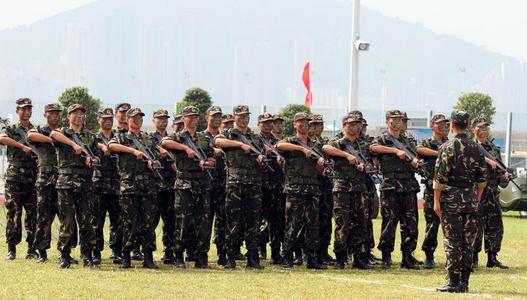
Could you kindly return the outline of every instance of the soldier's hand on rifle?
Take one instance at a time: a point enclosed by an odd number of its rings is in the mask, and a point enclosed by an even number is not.
[[[307,158],[310,158],[314,153],[310,150],[305,148],[302,150]]]
[[[441,218],[442,212],[440,204],[436,202],[434,202],[434,204],[433,209],[436,214],[439,218]]]
[[[191,148],[187,148],[185,151],[186,153],[188,158],[191,159],[197,156],[197,153],[193,150]]]
[[[176,163],[174,163],[171,165],[171,169],[175,172],[177,172],[177,168]]]
[[[23,149],[22,149],[24,153],[28,155],[32,154],[33,150],[29,147],[27,146],[23,146]]]
[[[110,156],[111,154],[107,146],[106,145],[102,145],[101,147],[101,151],[102,151],[104,156]]]
[[[324,158],[320,157],[322,158],[319,158],[317,161],[317,165],[321,167],[324,167],[325,162]]]
[[[223,150],[222,150],[218,148],[213,148],[213,156],[216,157],[220,157],[224,155],[224,154]]]
[[[92,164],[92,159],[90,157],[86,157],[85,160],[85,165],[91,168]]]
[[[365,169],[363,164],[358,164],[356,167],[359,172],[363,172]]]
[[[134,150],[133,155],[137,158],[135,159],[141,160],[145,158],[145,156],[142,152],[138,150]]]
[[[264,145],[264,149],[266,154],[268,155],[272,155],[273,153],[272,149],[266,145]]]
[[[420,163],[419,159],[415,158],[411,161],[412,168],[413,167],[417,169],[419,167],[419,163]]]
[[[356,157],[350,154],[351,155],[349,155],[345,158],[347,159],[349,164],[352,165],[356,165],[357,163]]]
[[[264,165],[265,157],[264,155],[258,155],[257,159],[256,160],[259,165],[262,166]]]
[[[488,161],[487,159],[487,163],[494,171],[497,167],[497,163],[494,161],[489,159]]]
[[[397,148],[396,153],[396,154],[399,158],[404,160],[404,158],[405,160],[407,156],[405,151],[399,150]]]
[[[242,146],[241,144],[241,149],[247,154],[249,154],[251,151],[251,147],[249,145],[243,144]]]
[[[82,147],[76,144],[73,147],[73,149],[76,155],[81,155],[82,151]]]
[[[508,172],[507,172],[502,175],[501,176],[503,180],[507,181],[507,182],[511,180],[512,176],[512,174]]]
[[[283,165],[285,161],[283,157],[279,156],[276,157],[276,158],[278,165],[283,166]]]
[[[160,155],[164,158],[168,157],[168,155],[169,155],[167,150],[161,147],[158,147],[158,149],[160,153]]]

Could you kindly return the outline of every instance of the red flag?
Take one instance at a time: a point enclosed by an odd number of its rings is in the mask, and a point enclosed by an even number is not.
[[[303,80],[303,82],[307,90],[307,94],[305,100],[305,104],[308,108],[309,107],[312,105],[312,96],[310,80],[310,64],[309,62],[305,65],[302,78]]]

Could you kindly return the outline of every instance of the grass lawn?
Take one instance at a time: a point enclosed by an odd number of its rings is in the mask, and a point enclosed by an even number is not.
[[[162,255],[160,250],[154,255],[160,266],[160,271],[143,270],[139,262],[134,262],[134,268],[129,270],[121,270],[107,259],[110,252],[106,249],[103,253],[103,263],[100,269],[86,269],[79,265],[73,265],[70,269],[62,270],[57,267],[57,254],[55,241],[49,254],[50,259],[45,265],[23,259],[27,247],[23,242],[17,249],[18,258],[14,261],[5,261],[3,258],[7,251],[5,241],[5,217],[4,208],[0,207],[0,270],[2,277],[0,285],[0,299],[27,298],[62,298],[66,299],[89,298],[111,299],[122,298],[237,298],[259,299],[263,298],[326,299],[373,298],[474,298],[478,297],[491,298],[527,298],[527,242],[526,236],[527,220],[518,218],[518,212],[509,213],[504,217],[505,227],[505,237],[499,259],[511,267],[510,271],[483,268],[486,261],[485,255],[480,254],[480,267],[471,278],[470,294],[445,294],[435,292],[435,288],[444,285],[446,272],[443,267],[445,259],[442,245],[439,246],[436,256],[439,267],[433,270],[424,270],[412,271],[399,269],[400,253],[394,252],[394,266],[386,271],[377,266],[374,270],[360,271],[349,268],[343,270],[309,271],[302,267],[286,270],[276,266],[270,266],[264,261],[265,270],[259,271],[245,270],[245,262],[239,262],[237,270],[225,271],[214,263],[216,252],[213,245],[209,254],[211,262],[211,270],[195,270],[190,263],[184,270],[161,264],[159,260]],[[422,241],[425,223],[421,212],[419,249]],[[376,240],[378,239],[380,218],[374,221]],[[420,260],[424,259],[424,254],[419,250],[414,253]],[[79,258],[78,249],[74,249],[73,256]],[[158,249],[162,245],[158,234]]]

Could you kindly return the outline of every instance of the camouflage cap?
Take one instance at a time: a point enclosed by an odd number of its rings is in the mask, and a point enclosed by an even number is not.
[[[16,100],[17,108],[30,107],[32,107],[32,100],[28,98],[21,98]]]
[[[404,120],[410,120],[410,118],[408,118],[408,116],[406,112],[402,112],[403,117],[401,118]]]
[[[249,111],[249,107],[246,105],[238,105],[233,108],[233,113],[234,115],[247,114],[252,114]]]
[[[264,113],[258,116],[258,122],[261,123],[259,122],[273,121],[273,115],[267,112]]]
[[[234,121],[234,116],[231,114],[226,114],[222,116],[222,123],[234,122],[235,120]]]
[[[311,124],[314,123],[321,123],[325,122],[323,120],[323,116],[319,114],[314,114],[312,118],[309,123]]]
[[[112,108],[108,108],[103,108],[98,111],[98,117],[103,118],[108,118],[113,117],[113,112]]]
[[[446,117],[445,115],[441,114],[436,114],[430,119],[430,123],[432,124],[447,121],[447,122],[449,121]]]
[[[280,120],[284,121],[283,117],[279,114],[275,114],[274,116],[273,114],[273,120]]]
[[[294,115],[294,122],[301,120],[311,120],[311,118],[307,113],[303,112],[299,112]]]
[[[402,112],[398,110],[390,110],[386,112],[386,118],[403,118],[404,116]]]
[[[363,118],[362,117],[362,122],[363,126],[368,126],[367,120]]]
[[[173,118],[173,125],[174,125],[178,124],[183,123],[182,116],[183,115],[174,115]]]
[[[465,111],[461,110],[456,110],[452,112],[451,117],[451,121],[455,124],[464,126],[468,126],[469,121],[470,117],[469,113]]]
[[[126,113],[126,117],[129,118],[134,117],[138,115],[142,116],[146,116],[145,115],[141,110],[141,109],[136,107],[134,108],[130,108]]]
[[[486,125],[490,125],[490,123],[486,118],[481,116],[477,116],[472,120],[471,125],[472,128],[477,126]]]
[[[68,107],[67,112],[68,114],[73,113],[71,112],[78,110],[82,110],[85,114],[86,110],[81,104],[73,104]]]
[[[124,102],[120,103],[118,103],[115,107],[115,111],[118,112],[124,112],[128,111],[131,107],[132,106],[128,103]]]
[[[62,109],[59,103],[50,103],[45,105],[44,110],[45,112],[58,111],[62,111]]]
[[[357,111],[352,111],[343,119],[343,123],[346,124],[346,123],[359,122],[363,123],[361,122],[365,119],[362,118],[362,113],[361,113]]]
[[[207,116],[208,115],[221,114],[222,114],[222,111],[220,107],[218,106],[213,106],[209,107],[206,111]]]
[[[191,116],[195,115],[199,116],[199,111],[197,107],[193,106],[185,106],[182,112],[183,117],[184,116]]]
[[[168,111],[163,109],[159,109],[153,112],[153,118],[170,118]]]

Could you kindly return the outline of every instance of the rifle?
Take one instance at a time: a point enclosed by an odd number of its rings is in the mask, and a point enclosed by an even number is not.
[[[6,119],[0,118],[0,124],[3,124],[6,131],[10,133],[11,134],[16,134],[20,136],[20,138],[17,142],[31,148],[32,152],[33,153],[27,154],[34,158],[37,158],[37,154],[36,156],[37,151],[35,146],[27,141],[26,137],[26,133],[19,127],[13,129],[9,127],[10,123],[8,119]]]
[[[175,162],[175,157],[173,153],[169,150],[168,149],[164,149],[168,152],[167,153],[168,158],[166,158],[167,161],[172,163]],[[159,134],[159,138],[157,137],[155,133],[151,135],[157,144],[156,147],[160,148],[162,147],[158,145],[161,143],[161,137]]]
[[[263,150],[258,147],[254,142],[249,140],[244,134],[236,132],[237,131],[232,130],[231,132],[233,137],[244,144],[248,145],[250,147],[252,155],[257,156],[261,155],[264,156],[263,165],[267,168],[272,172],[274,173],[276,171],[271,167],[270,162],[271,160],[267,158],[267,157]]]
[[[430,176],[429,172],[427,171],[425,167],[426,163],[423,159],[419,159],[417,153],[411,148],[402,144],[399,140],[390,135],[386,136],[386,140],[390,141],[398,150],[404,151],[409,161],[413,161],[413,159],[418,159],[418,164],[417,168],[418,174],[422,176],[422,177],[429,178]]]
[[[211,173],[210,174],[210,169],[213,169],[214,167],[208,165],[207,162],[207,156],[203,149],[202,148],[198,148],[194,142],[192,140],[188,132],[186,132],[179,135],[182,137],[183,141],[184,144],[191,149],[198,155],[194,157],[193,156],[194,161],[199,162],[204,161],[203,166],[210,180],[213,180],[213,177]]]
[[[339,142],[344,146],[346,151],[354,156],[355,156],[359,163],[363,165],[364,168],[364,172],[371,183],[375,184],[375,182],[379,182],[382,184],[383,180],[381,176],[380,175],[378,170],[371,169],[369,168],[369,164],[367,160],[361,152],[355,149],[351,143],[352,142],[344,142],[344,139]]]
[[[93,152],[91,148],[82,141],[78,134],[73,131],[75,130],[69,129],[66,132],[72,137],[72,141],[76,144],[82,148],[81,157],[87,158],[92,162],[92,166],[93,168],[97,168],[101,166],[100,163],[96,163],[95,160],[96,156]]]
[[[495,162],[497,166],[498,175],[499,174],[510,174],[511,176],[509,182],[512,182],[521,192],[521,188],[512,180],[516,177],[515,176],[514,172],[509,170],[500,158],[496,157],[489,152],[479,143],[477,143],[480,150],[484,155],[487,158]],[[506,188],[506,187],[509,183],[500,179],[499,187]]]
[[[291,141],[292,143],[300,146],[311,151],[312,153],[311,158],[318,161],[320,158],[324,159],[324,170],[323,172],[328,175],[326,176],[329,178],[333,178],[334,174],[334,161],[331,159],[327,159],[323,156],[324,155],[316,150],[316,149],[309,146],[298,139],[299,140],[293,141]]]
[[[108,146],[109,140],[102,134],[100,134],[100,137],[102,141],[105,146]],[[108,157],[113,159],[117,159],[118,157],[118,155],[114,153],[111,153]]]
[[[162,180],[164,179],[160,172],[163,168],[157,160],[155,155],[150,148],[146,147],[139,141],[135,135],[136,134],[129,134],[128,137],[132,142],[134,147],[139,151],[145,156],[147,162],[150,162],[152,169],[153,173],[160,179]]]

